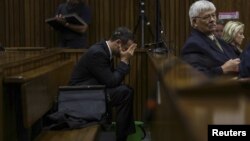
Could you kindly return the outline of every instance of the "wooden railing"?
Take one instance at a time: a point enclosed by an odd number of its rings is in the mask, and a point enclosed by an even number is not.
[[[42,48],[32,47],[13,47],[11,48],[7,48],[4,53],[3,51],[0,55],[0,67],[2,68],[3,65],[10,64],[16,62],[16,63],[20,62],[24,60],[28,60],[32,57],[39,56],[41,54],[50,54],[48,53],[57,51],[61,50],[57,48],[48,49],[41,47]]]
[[[66,85],[69,79],[74,63],[73,61],[68,58],[65,58],[64,53],[60,50],[51,50],[48,52],[44,52],[37,55],[33,55],[29,57],[25,57],[18,60],[19,54],[15,52],[16,56],[15,55],[12,57],[16,58],[1,64],[2,73],[0,82],[2,83],[0,91],[3,107],[4,108],[0,107],[3,111],[0,123],[3,123],[1,130],[3,130],[3,135],[4,140],[13,141],[20,140],[27,141],[31,140],[42,127],[40,119],[52,106],[54,101],[57,94],[57,90],[58,86],[62,85]],[[10,51],[3,55],[11,54]]]
[[[8,102],[5,97],[9,95],[4,92],[6,92],[6,88],[4,86],[5,84],[3,79],[9,75],[12,75],[16,73],[20,73],[25,70],[34,69],[30,66],[34,66],[31,62],[31,58],[37,56],[42,53],[46,53],[47,52],[43,49],[39,48],[21,48],[17,47],[19,48],[6,48],[5,52],[1,52],[0,55],[0,116],[0,140],[6,140],[10,139],[8,137],[16,138],[16,133],[15,129],[17,129],[11,125],[15,124],[12,122],[8,122],[8,120],[12,120],[15,115],[10,113],[12,113],[9,108],[8,110],[8,107],[12,107],[15,105],[11,105],[14,103],[8,103],[11,104],[7,106]],[[25,69],[23,63],[20,62],[26,62],[27,66]],[[8,117],[9,114],[11,114],[11,117]],[[21,66],[23,66],[18,68],[18,63],[20,67]],[[10,134],[12,133],[10,132],[15,133],[15,134]]]
[[[158,80],[160,83],[156,96],[157,105],[154,111],[154,117],[151,122],[152,140],[156,141],[165,140],[178,141],[182,140],[189,141],[205,141],[208,139],[207,130],[209,124],[250,124],[249,115],[250,115],[249,104],[250,80],[234,80],[230,78],[221,77],[219,78],[208,78],[187,64],[186,64],[179,59],[174,57],[158,56],[150,53],[150,58],[152,67],[156,68],[154,75],[158,76]]]

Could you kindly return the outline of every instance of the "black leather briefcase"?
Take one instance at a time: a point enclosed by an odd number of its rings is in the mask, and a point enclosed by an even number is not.
[[[58,103],[58,112],[66,112],[68,116],[69,115],[73,117],[80,118],[82,118],[86,120],[96,121],[100,121],[106,112],[107,103],[106,100],[106,91],[105,86],[101,85],[85,85],[83,86],[60,86],[59,88]]]

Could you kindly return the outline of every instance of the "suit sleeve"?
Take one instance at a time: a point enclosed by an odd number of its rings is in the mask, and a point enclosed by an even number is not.
[[[119,63],[114,71],[112,71],[111,63],[110,62],[109,58],[105,53],[101,52],[96,52],[89,56],[90,60],[88,63],[88,68],[89,70],[92,74],[100,83],[105,85],[108,87],[114,87],[120,85],[120,84],[124,79],[125,75],[129,72],[129,65],[126,64],[122,62]]]
[[[250,57],[250,44],[246,49],[246,51],[245,49],[241,55],[241,59],[239,71],[239,77],[243,78],[250,77],[250,61],[249,63]]]
[[[181,55],[183,60],[198,70],[204,73],[208,76],[214,76],[221,75],[223,72],[221,66],[217,66],[215,67],[209,64],[213,64],[212,60],[211,59],[207,57],[206,51],[202,50],[202,49],[199,44],[195,43],[188,43],[190,44],[186,44],[183,49]]]

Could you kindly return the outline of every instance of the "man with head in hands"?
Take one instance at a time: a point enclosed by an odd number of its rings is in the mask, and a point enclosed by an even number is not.
[[[117,141],[126,141],[128,135],[135,132],[135,128],[133,116],[133,90],[129,86],[122,84],[126,74],[128,74],[130,66],[129,63],[130,58],[132,57],[137,46],[134,42],[133,34],[128,28],[124,27],[118,27],[113,33],[109,39],[105,41],[104,40],[100,42],[95,44],[81,57],[79,61],[76,65],[73,71],[70,81],[70,85],[105,85],[110,98],[110,105],[116,108],[116,135]],[[113,63],[113,57],[115,56],[120,57],[120,61],[114,70]]]

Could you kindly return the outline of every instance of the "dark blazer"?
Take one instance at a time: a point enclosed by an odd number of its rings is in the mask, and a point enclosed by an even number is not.
[[[242,53],[240,59],[241,57],[241,60],[239,70],[239,77],[243,78],[248,77],[250,77],[250,43]]]
[[[96,85],[100,84],[102,85],[106,85],[106,87],[115,87],[121,84],[125,76],[129,71],[129,65],[123,62],[120,62],[117,66],[115,70],[113,70],[112,64],[113,64],[112,60],[110,58],[110,53],[107,45],[105,41],[100,41],[102,42],[97,43],[89,48],[89,50],[82,56],[81,57],[79,61],[74,68],[73,71],[69,84],[72,85]]]
[[[223,73],[221,66],[227,61],[230,59],[234,59],[238,57],[237,56],[231,47],[228,46],[227,43],[220,39],[216,38],[219,42],[223,50],[222,52],[211,39],[200,31],[193,29],[191,35],[187,40],[181,52],[181,56],[183,60],[191,65],[195,68],[209,76],[215,76],[222,75]]]
[[[229,43],[227,44],[232,48],[233,48],[234,51],[237,56],[240,57],[240,56],[242,52],[240,48],[236,47]]]

